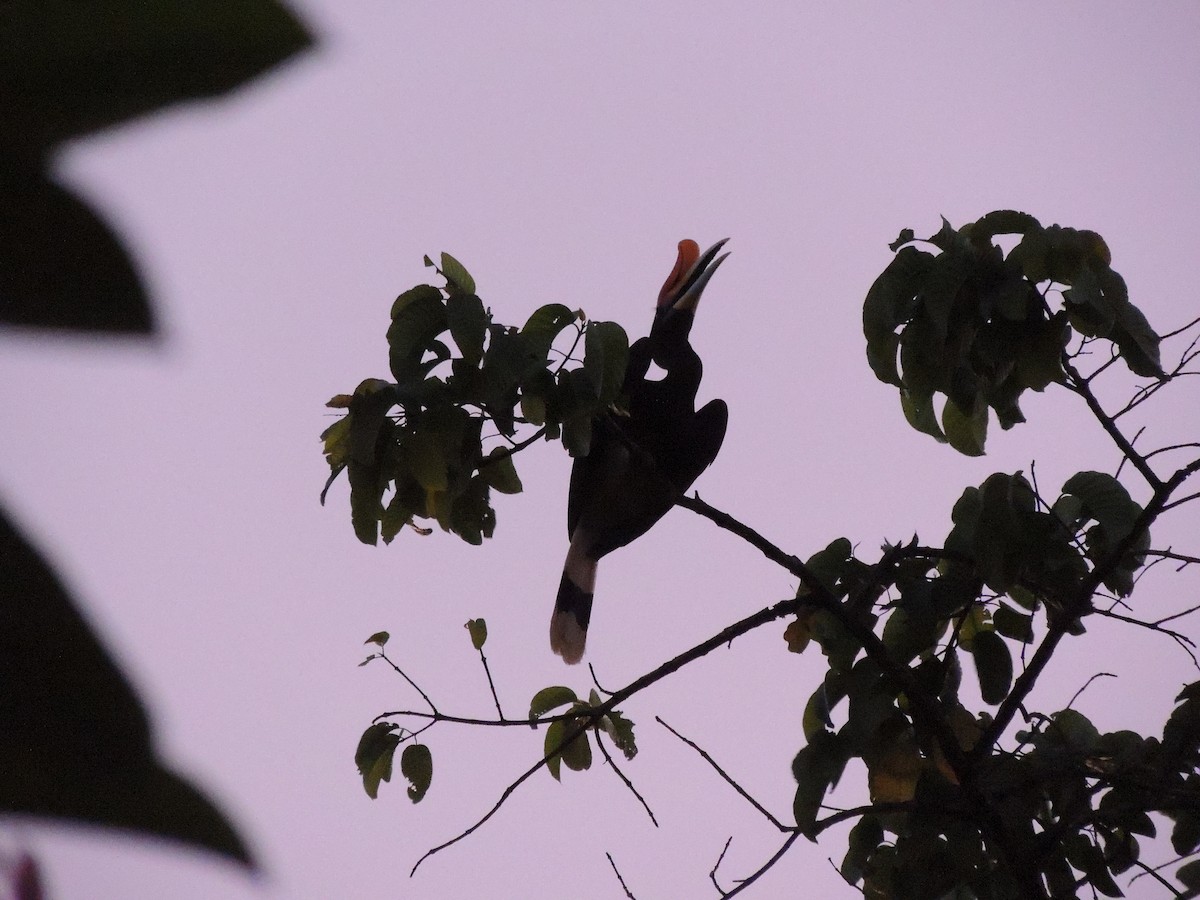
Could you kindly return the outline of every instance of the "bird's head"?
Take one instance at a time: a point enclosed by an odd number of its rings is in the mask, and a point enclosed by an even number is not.
[[[675,265],[660,291],[651,337],[656,343],[668,345],[687,338],[694,319],[694,314],[707,283],[729,253],[719,254],[729,238],[718,242],[701,254],[697,243],[689,239],[680,241]]]

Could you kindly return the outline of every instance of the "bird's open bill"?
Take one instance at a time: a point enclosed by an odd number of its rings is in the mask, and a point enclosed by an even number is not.
[[[729,238],[718,241],[701,255],[697,243],[689,238],[679,242],[677,260],[659,295],[658,306],[660,313],[670,309],[694,311],[708,282],[729,253],[718,255]]]

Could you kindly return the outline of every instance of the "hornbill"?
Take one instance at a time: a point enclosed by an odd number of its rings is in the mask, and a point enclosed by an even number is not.
[[[723,400],[713,400],[697,411],[694,402],[702,375],[702,362],[688,340],[696,307],[711,276],[728,254],[718,255],[727,238],[701,254],[694,240],[680,241],[676,264],[661,289],[649,335],[633,342],[621,392],[628,400],[627,411],[612,410],[594,420],[590,453],[575,460],[571,474],[568,504],[568,533],[570,542],[550,627],[550,647],[568,663],[578,663],[583,656],[599,558],[641,536],[665,515],[717,455],[726,431],[728,408]],[[646,378],[652,362],[666,372],[659,381]]]

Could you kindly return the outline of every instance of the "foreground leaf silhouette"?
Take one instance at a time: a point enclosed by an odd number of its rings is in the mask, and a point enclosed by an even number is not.
[[[188,782],[164,766],[156,755],[148,715],[131,687],[79,613],[72,598],[38,551],[22,538],[0,510],[0,702],[0,813],[18,813],[113,827],[174,840],[212,851],[253,867],[247,847],[220,811]]]

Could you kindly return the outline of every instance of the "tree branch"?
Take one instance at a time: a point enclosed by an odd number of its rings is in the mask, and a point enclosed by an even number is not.
[[[771,857],[757,870],[747,878],[743,880],[732,890],[722,894],[724,898],[732,897],[746,890],[775,865],[786,853],[801,835],[799,831],[793,831],[775,854]]]
[[[620,769],[606,747],[600,736],[600,731],[596,730],[595,735],[597,745],[605,759],[609,765],[628,789],[643,807],[654,826],[658,828],[659,824],[652,810],[645,799],[637,790],[630,779]]]
[[[1064,352],[1061,359],[1064,370],[1070,375],[1073,389],[1082,397],[1094,416],[1124,455],[1156,492],[1162,486],[1163,482],[1117,427],[1113,418],[1106,413],[1087,382],[1072,363],[1069,356]]]
[[[1034,687],[1038,678],[1049,662],[1072,621],[1085,612],[1093,597],[1106,577],[1115,569],[1162,512],[1169,507],[1168,500],[1172,493],[1200,468],[1200,459],[1178,470],[1165,482],[1159,481],[1150,500],[1127,535],[1104,561],[1097,565],[1081,581],[1074,597],[1064,604],[1064,614],[1050,626],[1046,636],[1033,655],[1025,669],[1015,681],[1010,692],[972,751],[973,757],[977,759],[990,752]]]
[[[704,750],[694,742],[680,734],[660,717],[656,716],[656,721],[679,739],[698,753],[718,774],[727,783],[773,825],[779,830],[785,832],[794,830],[794,826],[786,826],[726,773],[718,763]]]

